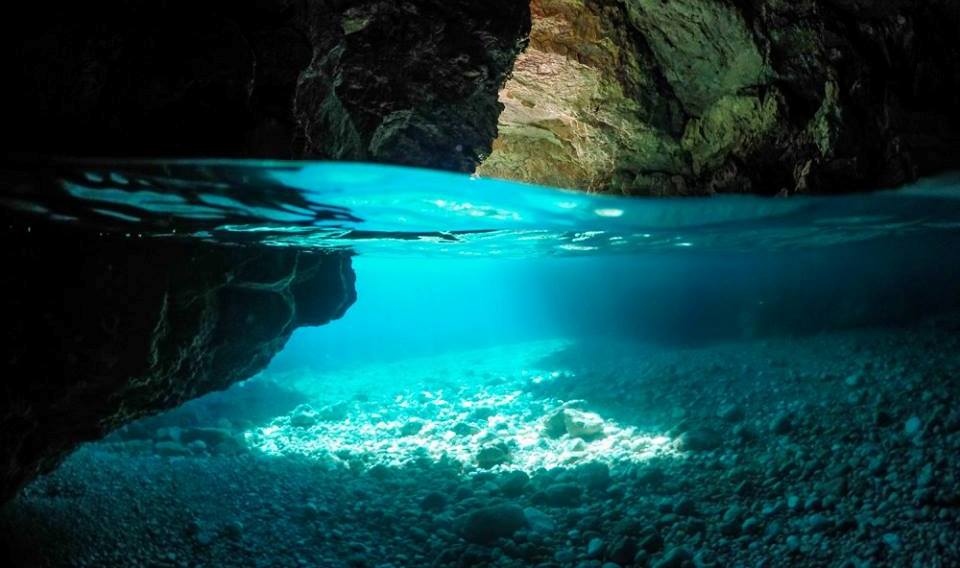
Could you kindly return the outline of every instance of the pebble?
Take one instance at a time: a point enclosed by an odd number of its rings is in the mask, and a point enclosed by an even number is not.
[[[621,536],[612,540],[608,550],[608,559],[620,565],[625,565],[631,563],[638,552],[638,543],[633,537],[625,536]]]
[[[745,417],[745,410],[738,404],[728,404],[720,407],[716,415],[722,420],[733,423],[742,421]]]
[[[892,550],[895,552],[901,551],[902,545],[898,534],[894,533],[885,533],[882,537],[883,542]]]
[[[905,434],[909,436],[913,436],[920,433],[922,427],[922,423],[919,417],[915,416],[912,416],[905,422],[904,429]]]
[[[550,486],[538,494],[536,500],[550,506],[557,507],[564,507],[573,506],[579,504],[581,497],[581,489],[577,484],[571,483],[558,483]]]
[[[476,455],[476,460],[478,467],[485,469],[489,469],[509,462],[510,458],[509,450],[503,445],[498,444],[484,447],[479,450]]]
[[[524,472],[520,470],[513,470],[503,475],[499,482],[499,490],[505,495],[512,497],[516,497],[522,494],[526,488],[529,482],[529,476]]]
[[[604,540],[600,538],[593,538],[588,543],[586,552],[587,558],[593,559],[600,558],[602,555],[604,550],[605,544]]]
[[[664,547],[664,543],[663,539],[659,533],[654,532],[643,539],[639,544],[640,549],[650,554],[654,554],[661,551]]]
[[[550,516],[536,508],[528,507],[523,510],[524,517],[531,531],[538,533],[545,534],[553,533],[556,529],[555,523]]]
[[[564,423],[566,431],[571,437],[580,438],[592,438],[603,434],[604,426],[604,421],[598,414],[572,409],[566,409],[564,413]]]
[[[678,438],[678,446],[679,450],[697,452],[714,450],[721,446],[722,442],[722,438],[719,433],[714,430],[707,428],[696,428],[685,432]]]
[[[224,534],[229,538],[236,540],[240,539],[243,535],[244,531],[244,525],[240,520],[235,520],[228,523],[224,528]]]
[[[523,509],[513,504],[502,504],[478,509],[464,515],[457,520],[458,530],[462,537],[469,542],[480,544],[488,544],[500,538],[509,537],[521,529],[527,526],[527,518]]]
[[[686,547],[675,547],[668,552],[662,559],[654,564],[652,568],[682,568],[688,562],[692,560],[693,555]]]
[[[770,425],[770,431],[775,434],[782,435],[789,434],[793,429],[793,424],[789,413],[781,413],[774,417]]]
[[[422,430],[424,426],[423,422],[414,420],[406,422],[400,429],[400,435],[405,437],[414,435],[418,434]]]
[[[679,515],[686,516],[692,516],[697,514],[697,508],[695,503],[691,498],[684,497],[677,501],[673,508],[673,512]]]

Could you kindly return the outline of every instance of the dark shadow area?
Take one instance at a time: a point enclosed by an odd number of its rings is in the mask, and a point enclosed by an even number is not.
[[[0,503],[9,500],[22,485],[40,473],[50,471],[77,443],[97,439],[120,425],[250,377],[268,364],[297,326],[320,325],[341,316],[355,299],[350,256],[343,254],[316,254],[290,249],[214,245],[197,240],[140,238],[127,235],[95,232],[6,213],[0,285],[5,322],[0,353],[5,363],[4,397],[0,403]]]

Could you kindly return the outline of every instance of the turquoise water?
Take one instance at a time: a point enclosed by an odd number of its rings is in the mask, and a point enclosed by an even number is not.
[[[900,190],[826,197],[765,198],[727,195],[708,199],[633,199],[587,194],[442,172],[365,164],[231,161],[60,164],[44,193],[4,197],[5,205],[57,221],[135,239],[187,239],[235,245],[282,247],[353,253],[360,300],[335,326],[299,333],[330,341],[335,353],[404,351],[572,334],[621,334],[680,343],[747,335],[805,333],[865,324],[909,321],[955,307],[960,273],[956,260],[960,243],[960,177],[954,174],[924,180]],[[288,351],[306,350],[311,340],[296,339]]]
[[[358,298],[343,317],[324,326],[298,329],[267,368],[249,380],[132,424],[78,450],[57,470],[30,485],[1,520],[14,536],[6,544],[30,562],[53,565],[244,566],[853,566],[951,566],[960,561],[956,540],[960,438],[960,176],[948,174],[893,191],[828,197],[669,199],[633,199],[602,196],[431,171],[361,164],[194,161],[58,164],[44,178],[5,173],[3,203],[33,219],[136,240],[185,240],[234,246],[283,247],[352,254]],[[15,191],[28,180],[45,191]]]
[[[29,211],[67,222],[82,223],[101,228],[162,237],[187,235],[231,243],[253,242],[266,245],[346,249],[381,256],[468,256],[525,258],[534,256],[620,254],[676,250],[754,252],[801,250],[920,235],[937,239],[951,238],[958,228],[960,177],[952,175],[928,179],[901,190],[830,197],[775,199],[748,196],[726,196],[703,199],[677,198],[631,199],[581,193],[442,172],[366,164],[233,161],[81,163],[50,168],[53,177],[44,193],[19,198],[14,190],[3,197],[8,207]],[[9,172],[4,184],[15,188],[17,175]]]

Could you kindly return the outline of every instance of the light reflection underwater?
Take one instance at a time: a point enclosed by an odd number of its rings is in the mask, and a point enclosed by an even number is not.
[[[726,195],[707,200],[678,198],[643,199],[580,193],[501,180],[412,168],[353,163],[202,160],[166,161],[68,162],[57,165],[57,180],[48,191],[29,200],[4,197],[4,205],[62,221],[86,223],[153,236],[191,236],[221,242],[351,251],[382,256],[425,258],[429,256],[512,257],[606,253],[622,254],[689,249],[737,252],[807,250],[885,238],[956,231],[960,204],[957,174],[922,180],[906,188],[863,195],[779,199]]]
[[[534,364],[572,345],[568,340],[553,340],[502,346],[337,369],[326,372],[299,370],[274,379],[312,395],[312,404],[301,405],[288,414],[243,433],[249,446],[270,456],[304,455],[331,466],[365,470],[375,466],[406,467],[424,459],[457,464],[464,472],[520,470],[530,474],[541,468],[574,467],[593,462],[620,465],[680,455],[670,438],[655,430],[624,424],[581,408],[587,401],[563,401],[537,392],[562,375],[569,379],[569,371],[533,368]],[[550,417],[559,414],[582,416],[593,423],[597,431],[573,430],[548,433]]]

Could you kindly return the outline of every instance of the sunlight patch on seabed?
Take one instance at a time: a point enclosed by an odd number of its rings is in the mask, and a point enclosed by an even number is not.
[[[270,424],[245,432],[246,443],[265,454],[277,456],[296,455],[310,457],[334,467],[367,468],[377,465],[400,467],[422,460],[459,462],[467,472],[481,470],[481,461],[488,470],[522,470],[527,472],[599,462],[610,464],[643,462],[651,458],[678,454],[668,437],[604,418],[602,435],[585,439],[565,434],[555,438],[546,434],[544,421],[567,402],[533,392],[568,372],[556,369],[538,369],[532,366],[546,355],[568,345],[565,341],[550,341],[466,352],[342,370],[326,374],[297,377],[297,384],[311,383],[312,391],[325,393],[288,415],[275,418]],[[325,392],[328,386],[337,394]]]

